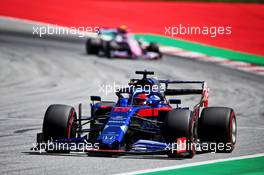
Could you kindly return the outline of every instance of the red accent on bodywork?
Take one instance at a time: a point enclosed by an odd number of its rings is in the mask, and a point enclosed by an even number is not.
[[[114,153],[123,153],[126,151],[124,150],[110,150],[104,149],[106,150],[102,149],[100,149],[96,150],[98,149],[94,149],[92,150],[88,150],[88,152],[101,152]]]
[[[113,106],[100,106],[100,108],[111,108]]]
[[[143,109],[139,110],[139,112],[137,114],[142,117],[157,117],[159,115],[159,111],[170,111],[173,109],[169,107],[163,107],[161,108],[151,108]]]
[[[131,108],[129,107],[115,107],[114,110],[114,112],[126,112]]]
[[[206,87],[203,91],[203,95],[202,93],[203,99],[203,105],[204,107],[208,107],[209,103],[208,105],[209,101],[208,103],[209,93],[209,89],[207,88]]]
[[[178,154],[181,153],[187,152],[187,138],[185,137],[181,137],[183,138],[178,138],[177,141],[177,152]]]
[[[171,111],[173,109],[170,107],[160,107],[162,108],[157,108],[158,111]]]
[[[73,110],[71,113],[71,115],[69,120],[68,131],[68,139],[70,139],[71,135],[71,129],[72,127],[74,114],[75,114]]]
[[[158,116],[158,111],[154,109],[149,108],[147,109],[143,109],[139,110],[138,115],[142,117],[151,116]]]

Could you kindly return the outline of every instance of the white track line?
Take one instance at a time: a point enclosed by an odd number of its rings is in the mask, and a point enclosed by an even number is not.
[[[206,161],[191,163],[181,165],[171,166],[159,168],[149,169],[137,171],[130,172],[118,174],[119,175],[129,175],[138,174],[154,172],[158,171],[171,170],[183,168],[195,166],[210,164],[221,162],[231,161],[234,160],[238,160],[251,158],[262,157],[264,156],[264,153],[260,153],[260,154],[249,155],[245,156],[233,157],[231,158],[221,159]]]
[[[264,127],[255,127],[243,126],[239,126],[238,130],[239,129],[246,129],[259,130],[264,130]]]

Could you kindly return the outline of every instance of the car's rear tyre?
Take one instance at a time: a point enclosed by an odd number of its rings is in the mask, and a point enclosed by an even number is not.
[[[105,41],[104,48],[104,52],[106,57],[110,59],[114,57],[113,56],[111,52],[112,52],[112,48],[111,43],[113,41],[107,41],[106,43]]]
[[[101,41],[99,39],[95,38],[89,38],[86,42],[86,53],[89,54],[98,54],[99,48],[101,47],[100,44],[101,46]]]
[[[106,52],[105,51],[107,46],[107,42],[109,41],[101,40],[101,46],[99,47],[97,55],[100,57],[105,57],[106,56]]]
[[[201,116],[199,120],[199,127],[198,131],[201,142],[205,142],[209,144],[212,143],[216,144],[216,148],[213,149],[217,151],[218,152],[224,152],[228,153],[232,152],[235,146],[237,138],[237,128],[236,117],[233,109],[225,107],[207,107],[209,108],[204,108],[201,114]],[[210,151],[214,151],[212,150],[207,150]]]
[[[51,140],[66,139],[73,138],[77,135],[74,129],[76,116],[76,113],[73,107],[65,105],[62,105],[56,104],[54,105],[50,105],[46,111],[43,123],[43,138],[45,142]]]
[[[196,151],[196,147],[195,144],[197,140],[197,121],[190,110],[176,109],[173,110],[169,112],[168,112],[165,119],[164,128],[165,139],[167,143],[177,143],[177,139],[182,138],[186,138],[187,140],[187,152],[179,154],[175,152],[169,151],[168,156],[172,158],[181,157],[191,158],[195,155]]]

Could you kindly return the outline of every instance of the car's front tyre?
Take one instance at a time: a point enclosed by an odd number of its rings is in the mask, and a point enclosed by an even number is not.
[[[216,144],[216,151],[218,152],[222,152],[231,153],[234,149],[237,139],[237,126],[236,117],[233,109],[232,108],[222,107],[207,107],[209,108],[204,108],[201,114],[201,116],[199,120],[199,129],[198,131],[201,142],[205,142],[209,144],[212,143]]]
[[[186,140],[186,151],[183,153],[178,153],[174,151],[169,151],[168,156],[172,158],[183,157],[188,158],[192,158],[196,153],[197,130],[197,121],[193,114],[190,110],[178,109],[173,109],[172,111],[168,112],[165,119],[164,128],[165,139],[167,143],[177,143],[178,139],[183,138],[187,139]]]
[[[43,141],[47,143],[48,141],[65,140],[76,137],[75,125],[76,123],[75,118],[76,120],[76,113],[73,107],[65,105],[55,104],[49,106],[45,114],[44,120],[43,123],[43,130],[42,128],[43,136]],[[68,153],[68,150],[64,151]]]

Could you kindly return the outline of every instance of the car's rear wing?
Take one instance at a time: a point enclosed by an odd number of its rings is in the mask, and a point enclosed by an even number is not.
[[[202,89],[166,89],[164,93],[166,96],[172,95],[170,96],[177,95],[185,95],[202,94]]]
[[[201,99],[199,103],[194,107],[202,107],[200,106],[208,107],[209,87],[208,89],[207,85],[205,81],[177,81],[163,80],[159,80],[160,83],[164,83],[165,85],[164,95],[166,96],[170,96],[187,95],[192,95],[194,94],[201,95]],[[183,89],[169,89],[168,86],[170,84],[200,84],[201,86],[201,88],[197,89],[198,88],[192,89],[185,88]]]
[[[177,95],[189,95],[198,94],[203,95],[204,90],[208,89],[205,81],[177,81],[163,80],[159,80],[160,83],[164,83],[165,85],[164,95],[168,95],[166,96],[172,95],[170,96]],[[201,88],[197,89],[185,89],[187,88],[181,89],[169,89],[168,86],[170,84],[201,84]]]
[[[193,95],[195,94],[200,95],[198,94],[202,95],[204,90],[207,88],[206,82],[204,81],[179,81],[163,80],[159,80],[157,81],[161,84],[165,84],[165,86],[162,86],[162,92],[164,92],[164,95],[168,95],[166,96],[172,95],[170,96],[177,95]],[[169,89],[168,86],[170,84],[201,84],[201,88],[197,89],[185,89],[187,88],[181,89]],[[130,81],[129,85],[133,85],[136,82],[143,79],[130,79]],[[123,92],[123,93],[129,91],[129,88],[124,88],[119,91],[120,93]],[[144,75],[144,78],[146,78],[146,75]],[[144,73],[142,70],[142,74]]]

